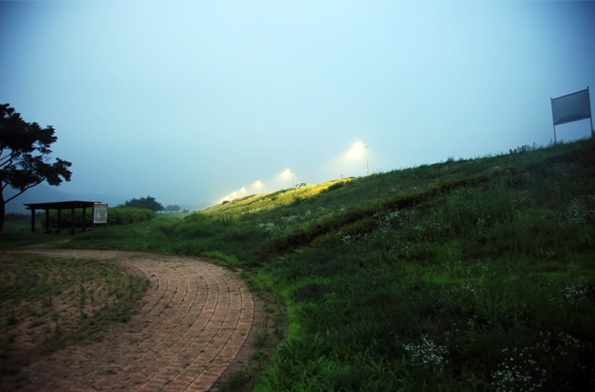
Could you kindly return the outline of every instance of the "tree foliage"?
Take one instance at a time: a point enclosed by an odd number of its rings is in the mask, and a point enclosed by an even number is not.
[[[165,209],[168,212],[177,212],[182,208],[178,205],[167,205]]]
[[[126,207],[143,208],[148,209],[155,212],[164,210],[163,205],[156,201],[155,197],[147,196],[146,198],[142,197],[139,199],[134,198],[125,202],[124,205]]]
[[[50,147],[57,139],[54,128],[50,126],[43,128],[36,123],[29,123],[23,120],[20,114],[7,104],[0,104],[0,182],[1,186],[0,199],[0,231],[4,228],[5,208],[6,203],[17,197],[29,189],[38,185],[45,181],[50,185],[57,186],[64,180],[69,182],[72,174],[68,168],[72,166],[70,162],[57,158],[51,164],[49,156],[51,152]],[[17,193],[5,200],[3,191],[9,186],[19,191]]]

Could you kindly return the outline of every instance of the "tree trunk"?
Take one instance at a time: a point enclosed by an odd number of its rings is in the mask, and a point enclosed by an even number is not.
[[[3,232],[5,220],[5,202],[2,190],[0,188],[0,232]]]

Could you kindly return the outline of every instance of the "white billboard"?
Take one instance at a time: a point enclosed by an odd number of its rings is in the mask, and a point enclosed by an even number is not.
[[[589,90],[587,87],[587,89],[563,96],[551,100],[553,120],[554,126],[584,119],[588,119],[591,118],[591,112]]]

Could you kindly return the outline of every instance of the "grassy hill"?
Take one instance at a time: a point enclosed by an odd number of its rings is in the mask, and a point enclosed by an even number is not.
[[[78,236],[68,246],[133,249],[208,256],[226,261],[232,267],[241,267],[255,290],[270,291],[285,305],[288,322],[287,337],[268,362],[267,369],[256,384],[255,391],[582,391],[595,389],[595,227],[595,140],[586,140],[544,148],[520,147],[509,154],[466,160],[452,160],[430,165],[246,197],[180,218],[162,217],[152,221]]]

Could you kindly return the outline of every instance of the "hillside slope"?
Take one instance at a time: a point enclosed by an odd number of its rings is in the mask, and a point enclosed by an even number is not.
[[[258,391],[389,391],[402,390],[505,391],[583,391],[595,388],[595,325],[595,140],[588,140],[542,148],[521,147],[506,155],[446,162],[243,198],[189,215],[181,221],[165,221],[137,229],[131,242],[121,243],[121,233],[106,233],[101,246],[127,247],[215,257],[244,268],[253,287],[273,292],[286,306],[289,328],[283,346],[279,348],[254,389]],[[88,237],[81,236],[76,243],[89,247]]]

